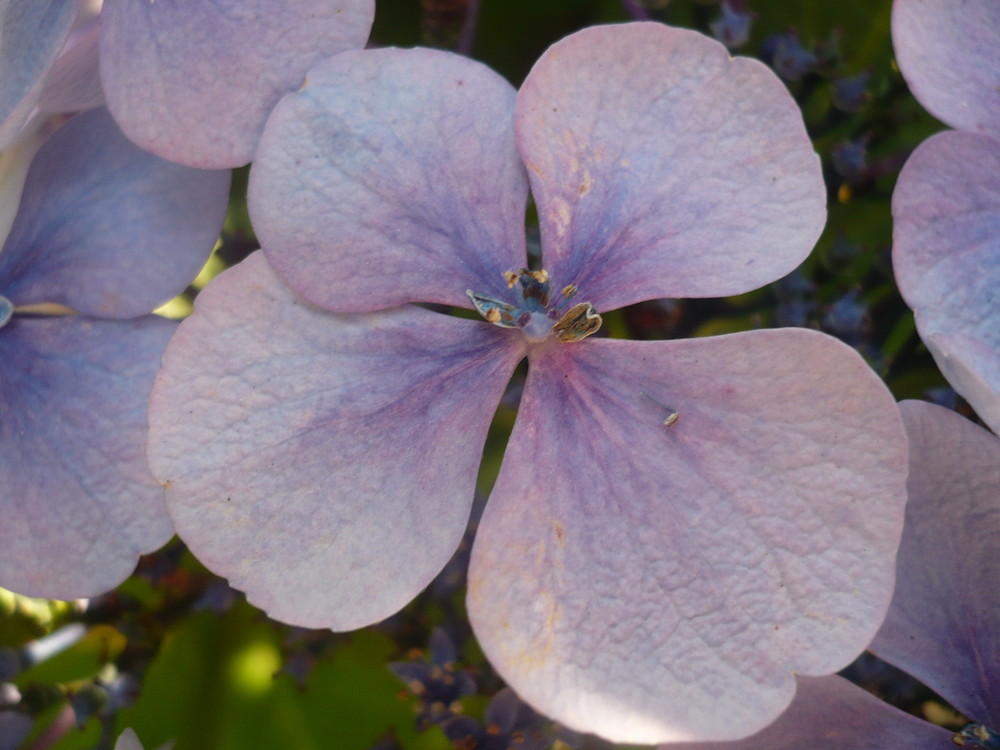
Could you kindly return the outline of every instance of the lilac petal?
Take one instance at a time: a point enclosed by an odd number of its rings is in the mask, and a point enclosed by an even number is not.
[[[496,486],[480,524],[470,565],[469,612],[478,640],[497,671],[532,707],[575,729],[631,743],[734,739],[753,733],[774,719],[792,700],[795,674],[826,674],[843,667],[871,640],[888,607],[905,500],[906,440],[897,408],[886,388],[854,351],[828,336],[801,329],[783,329],[699,339],[652,342],[594,340],[550,350],[533,359],[520,410]]]
[[[130,0],[104,0],[100,69],[109,107],[126,134],[139,145],[167,159],[198,167],[216,168],[240,166],[251,161],[267,115],[282,95],[299,87],[307,70],[316,62],[343,51],[365,46],[374,15],[374,0],[179,0],[155,3]]]
[[[951,131],[937,134],[921,144],[903,167],[893,196],[894,236],[893,263],[900,291],[915,312],[918,331],[954,388],[965,397],[994,430],[1000,429],[1000,313],[994,292],[1000,283],[1000,142],[985,136]]]
[[[13,144],[33,111],[42,89],[46,73],[51,69],[71,29],[80,0],[49,0],[43,3],[36,0],[0,0],[0,30],[2,37],[0,48],[0,151]]]
[[[16,317],[0,331],[0,403],[4,404],[0,430],[0,503],[4,520],[0,528],[0,585],[27,595],[64,599],[93,596],[114,587],[131,573],[140,554],[160,547],[172,534],[162,490],[147,470],[145,455],[147,397],[163,350],[177,324],[152,315],[129,321],[108,321],[74,317],[33,319]]]
[[[56,302],[88,315],[125,318],[145,313],[182,291],[208,258],[220,230],[228,202],[229,172],[197,170],[166,162],[134,146],[120,132],[104,108],[79,114],[47,140],[32,163],[21,199],[20,210],[0,256],[0,292],[19,305]]]
[[[871,647],[880,655],[924,682],[971,719],[996,727],[1000,726],[1000,603],[996,586],[1000,573],[1000,439],[956,414],[927,402],[907,401],[900,404],[910,440],[910,496],[897,568],[897,588],[886,621]]]
[[[951,126],[959,129],[1000,136],[1000,64],[997,52],[1000,47],[1000,4],[993,0],[912,0],[896,0],[893,7],[892,34],[898,64],[913,94],[936,117]]]
[[[518,139],[539,210],[544,264],[558,286],[572,283],[600,312],[650,298],[722,296],[748,291],[787,274],[807,256],[824,226],[826,194],[818,158],[813,151],[797,105],[777,77],[759,61],[731,56],[721,44],[697,33],[652,23],[586,28],[551,47],[533,68],[519,94],[517,104]]]
[[[521,354],[517,339],[481,322],[452,318],[410,306],[369,315],[338,316],[316,309],[293,296],[271,270],[260,253],[216,279],[198,298],[194,314],[184,321],[166,353],[151,401],[150,458],[154,473],[168,487],[167,502],[179,533],[201,561],[277,619],[302,626],[352,629],[380,620],[401,608],[438,574],[458,545],[466,525],[486,431],[506,383]]]
[[[21,196],[29,167],[35,155],[45,140],[45,133],[40,131],[19,140],[17,144],[0,153],[0,248],[8,236],[19,208]]]
[[[513,120],[514,90],[504,79],[479,63],[448,53],[430,50],[381,49],[343,54],[312,69],[302,90],[280,102],[269,120],[251,174],[249,200],[253,223],[270,262],[296,291],[322,307],[341,312],[370,311],[412,301],[434,302],[469,307],[466,290],[507,297],[503,272],[526,265],[524,218],[528,185],[515,148]]]
[[[898,748],[908,750],[943,750],[951,746],[950,732],[893,707],[839,676],[799,677],[796,696],[786,712],[761,732],[747,739],[720,743],[682,743],[663,746],[660,750],[869,750]]]

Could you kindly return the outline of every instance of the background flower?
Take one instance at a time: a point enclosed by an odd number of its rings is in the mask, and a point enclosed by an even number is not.
[[[173,532],[163,504],[162,490],[145,466],[146,401],[160,355],[176,324],[145,313],[183,289],[204,262],[218,234],[227,203],[229,174],[196,170],[169,164],[135,147],[120,134],[105,109],[80,114],[49,138],[31,164],[16,219],[0,254],[0,300],[15,313],[0,330],[0,402],[4,407],[0,426],[0,584],[29,595],[65,598],[92,596],[119,584],[132,570],[139,555],[163,544]]]
[[[918,331],[947,379],[994,431],[1000,430],[1000,310],[995,291],[1000,283],[1000,140],[1000,89],[996,86],[1000,71],[1000,5],[989,0],[955,3],[944,0],[896,0],[893,11],[893,40],[901,69],[916,97],[936,116],[961,132],[944,132],[931,137],[915,151],[900,174],[893,198],[893,264],[901,293],[915,312]]]

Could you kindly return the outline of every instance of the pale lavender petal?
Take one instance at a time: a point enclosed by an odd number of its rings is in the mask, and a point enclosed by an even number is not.
[[[70,31],[77,12],[79,0],[49,0],[43,3],[36,0],[0,0],[0,126],[0,150],[7,148],[19,137],[20,131],[31,115],[42,89],[46,73],[51,69]]]
[[[6,240],[17,214],[24,185],[31,162],[45,139],[45,132],[37,132],[19,140],[17,144],[0,153],[0,249]]]
[[[587,28],[552,46],[532,69],[519,94],[517,103],[518,139],[539,211],[544,265],[557,285],[576,284],[584,298],[603,311],[650,298],[722,296],[748,291],[787,274],[808,255],[824,226],[826,194],[818,158],[805,131],[799,109],[779,79],[759,61],[731,56],[721,44],[695,32],[649,23]]]
[[[950,747],[950,732],[891,706],[841,677],[799,677],[796,696],[789,708],[776,721],[754,736],[743,740],[717,743],[685,743],[665,745],[660,750],[943,750]]]
[[[122,135],[104,108],[76,115],[44,144],[30,167],[17,218],[0,255],[0,292],[18,305],[55,302],[92,316],[128,318],[145,313],[182,291],[206,261],[218,236],[228,203],[230,172],[198,170],[167,162],[137,148]]]
[[[1000,136],[1000,4],[993,0],[895,0],[892,17],[892,35],[898,64],[913,94],[930,112],[947,124],[959,129]]]
[[[528,185],[515,148],[513,118],[514,90],[503,78],[479,63],[448,53],[430,50],[383,49],[343,54],[312,69],[303,88],[278,104],[267,125],[251,174],[249,197],[251,217],[266,254],[280,275],[297,291],[318,305],[340,312],[370,311],[412,301],[435,302],[471,307],[465,290],[507,296],[503,272],[526,265],[524,218]]]
[[[252,159],[266,116],[282,95],[298,88],[307,70],[320,60],[343,51],[364,47],[374,16],[374,0],[173,0],[169,2],[137,2],[133,0],[104,0],[100,69],[109,108],[127,135],[138,144],[167,159],[197,167],[216,168],[241,166]]]
[[[392,615],[429,583],[456,550],[466,525],[487,428],[521,351],[516,338],[484,323],[453,318],[410,306],[368,315],[339,316],[317,309],[295,297],[271,270],[260,253],[217,278],[198,298],[194,314],[183,323],[167,351],[151,401],[150,458],[154,473],[168,487],[167,502],[179,533],[199,559],[275,618],[301,626],[353,629]]]
[[[101,28],[100,19],[94,18],[78,27],[69,38],[64,49],[46,78],[38,103],[39,109],[51,113],[63,113],[78,112],[99,106],[105,102],[99,74],[99,43]]]
[[[177,324],[152,315],[125,322],[71,317],[32,319],[16,317],[0,331],[0,402],[4,407],[0,426],[0,500],[3,522],[0,526],[0,586],[28,595],[64,599],[94,596],[114,587],[131,573],[140,554],[160,547],[172,534],[161,488],[149,473],[145,458],[147,399],[162,351]]]
[[[1000,439],[960,416],[933,404],[907,400],[900,405],[910,440],[910,496],[898,562],[897,587],[886,621],[872,645],[876,653],[924,682],[972,720],[1000,728],[1000,596],[997,591],[1000,564]]]
[[[733,739],[749,735],[776,718],[794,697],[794,674],[826,674],[844,667],[866,646],[881,622],[890,601],[905,499],[906,441],[899,413],[889,392],[854,351],[824,334],[786,328],[702,339],[649,342],[592,339],[534,356],[517,421],[497,483],[479,526],[470,568],[469,613],[479,641],[494,667],[529,704],[571,728],[630,743]]]
[[[893,197],[894,234],[893,265],[900,291],[915,313],[918,330],[947,378],[994,430],[1000,430],[1000,311],[996,291],[1000,286],[1000,141],[981,135],[949,131],[932,136],[913,153],[901,172]]]

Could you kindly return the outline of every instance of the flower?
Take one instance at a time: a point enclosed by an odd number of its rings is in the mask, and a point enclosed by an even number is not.
[[[807,330],[769,330],[690,341],[633,342],[595,337],[602,312],[650,298],[735,294],[781,277],[802,261],[823,227],[825,188],[799,112],[781,82],[760,62],[730,57],[722,45],[693,32],[639,23],[582,30],[548,49],[518,91],[481,64],[440,51],[385,49],[343,53],[312,68],[302,90],[282,100],[269,117],[251,173],[250,211],[264,250],[212,281],[167,348],[150,404],[150,458],[179,533],[198,557],[275,618],[311,627],[356,628],[389,616],[416,595],[445,564],[463,536],[488,425],[514,368],[525,356],[530,364],[518,418],[473,547],[468,601],[472,626],[489,660],[528,704],[572,728],[631,743],[745,736],[777,716],[794,694],[794,673],[823,674],[843,667],[873,636],[889,604],[905,491],[905,439],[896,404],[854,351],[830,337]],[[529,179],[539,219],[544,269],[527,270],[524,224]],[[474,308],[495,325],[441,314],[412,302]]]
[[[214,168],[242,166],[251,160],[268,112],[283,94],[297,89],[304,74],[315,62],[341,51],[364,47],[374,17],[374,0],[244,0],[222,3],[199,0],[163,2],[136,2],[132,0],[105,0],[102,12],[100,71],[109,109],[124,132],[132,141],[164,158],[197,167]]]
[[[893,266],[901,294],[914,312],[918,331],[946,378],[995,432],[1000,430],[1000,311],[995,292],[1000,279],[1000,92],[996,85],[1000,70],[1000,5],[990,0],[955,3],[944,0],[897,0],[893,7],[892,34],[900,69],[918,100],[934,115],[958,131],[941,132],[921,143],[902,169],[893,196]]]
[[[160,356],[176,324],[144,313],[183,290],[206,259],[219,232],[228,201],[228,173],[198,171],[170,164],[136,148],[122,136],[104,108],[77,115],[47,140],[32,162],[14,223],[0,252],[0,438],[0,585],[27,595],[64,599],[92,596],[112,588],[129,575],[139,555],[164,543],[173,534],[160,488],[145,465],[146,401]]]
[[[957,745],[992,749],[1000,739],[1000,702],[997,689],[1000,664],[996,634],[1000,629],[1000,602],[995,585],[1000,557],[1000,439],[943,407],[917,401],[903,401],[901,407],[910,440],[909,500],[897,567],[897,586],[887,618],[871,647],[879,656],[921,680],[973,721],[949,743],[949,731],[896,709],[839,676],[800,678],[798,695],[786,714],[754,738],[731,743],[671,746],[671,750],[791,750],[804,747],[825,750],[865,750],[869,748],[907,748],[929,750]]]

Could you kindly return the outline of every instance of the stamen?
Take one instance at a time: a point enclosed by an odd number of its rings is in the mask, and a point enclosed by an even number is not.
[[[591,335],[601,328],[602,322],[601,316],[595,311],[590,303],[584,302],[573,306],[551,329],[557,336],[558,340],[562,342],[573,342],[581,340]]]
[[[22,315],[47,316],[74,316],[78,314],[75,310],[59,303],[46,302],[16,306],[13,311]]]

